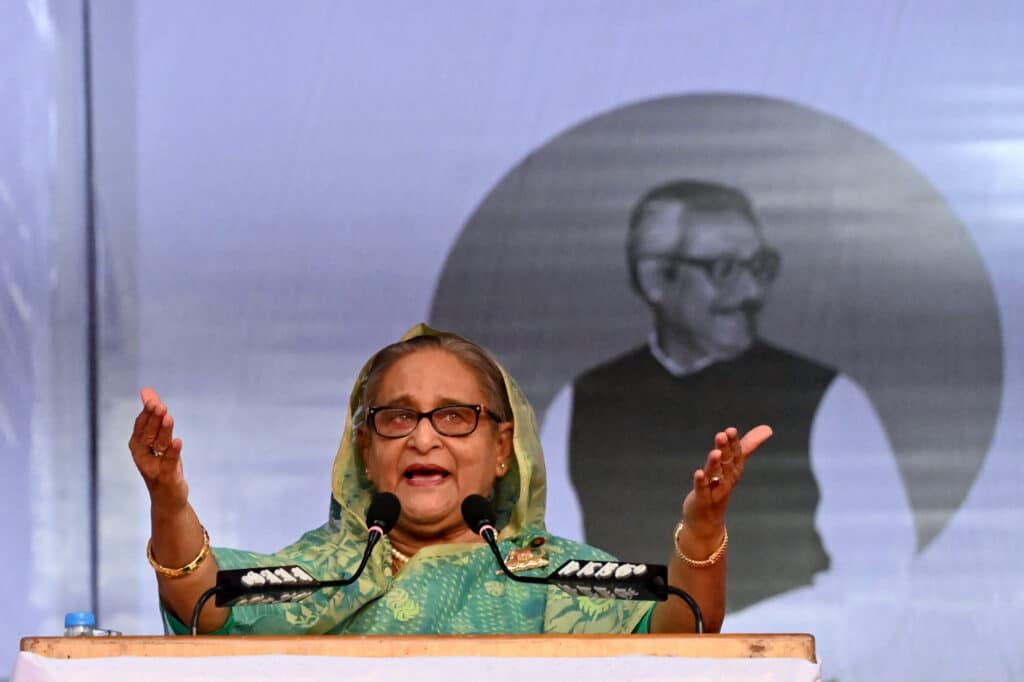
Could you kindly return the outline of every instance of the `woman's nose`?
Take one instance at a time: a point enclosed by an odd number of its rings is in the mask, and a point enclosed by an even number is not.
[[[410,445],[415,449],[424,452],[434,448],[440,443],[440,437],[428,418],[425,417],[420,419],[416,426],[408,437]]]

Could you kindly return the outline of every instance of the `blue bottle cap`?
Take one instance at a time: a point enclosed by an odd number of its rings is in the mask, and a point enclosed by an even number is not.
[[[65,627],[80,626],[96,626],[96,620],[95,615],[91,612],[68,612],[65,616]]]

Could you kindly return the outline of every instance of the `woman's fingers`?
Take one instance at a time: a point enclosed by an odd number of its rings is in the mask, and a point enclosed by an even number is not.
[[[710,451],[707,457],[705,468],[713,488],[717,488],[723,481],[732,482],[731,471],[731,463],[735,457],[727,432],[719,432],[714,439],[714,449]]]
[[[768,425],[760,425],[750,430],[739,440],[740,448],[744,462],[748,458],[766,441],[773,435],[773,430]]]
[[[773,434],[771,428],[763,425],[752,429],[741,437],[735,428],[730,427],[715,435],[713,449],[708,453],[704,467],[695,471],[693,475],[693,487],[684,500],[683,515],[687,523],[709,528],[718,528],[724,521],[724,517],[729,498],[742,477],[747,458]]]
[[[132,455],[145,479],[150,483],[163,474],[174,469],[176,465],[168,467],[161,462],[176,443],[175,458],[180,457],[181,441],[174,438],[174,420],[157,392],[149,387],[141,389],[140,396],[144,406],[136,419],[129,445]]]
[[[188,487],[185,481],[181,462],[182,440],[174,437],[175,422],[158,393],[147,386],[139,393],[144,407],[136,418],[129,446],[134,461],[148,488],[153,509],[178,510],[188,502]]]
[[[715,447],[722,451],[722,461],[726,463],[734,461],[736,457],[742,454],[742,446],[736,428],[730,427],[715,435]]]
[[[698,497],[708,504],[714,503],[712,495],[713,487],[710,479],[705,470],[699,469],[694,472],[693,481],[693,489],[696,493]]]
[[[161,401],[159,394],[155,389],[147,386],[141,389],[140,396],[144,404],[153,403],[160,403]]]
[[[157,401],[152,401],[144,404],[142,409],[136,419],[128,445],[133,456],[137,459],[148,452],[148,448],[159,428],[163,415],[157,416],[157,409],[161,404]]]
[[[157,408],[160,403],[144,403],[143,408],[136,419],[133,430],[131,441],[134,444],[142,444],[147,436],[145,435],[152,430],[154,421],[159,419],[155,414]]]
[[[162,426],[165,416],[167,416],[167,407],[160,403],[150,408],[152,411],[140,434],[139,441],[140,445],[148,447],[154,442]]]
[[[708,480],[708,485],[713,489],[719,486],[721,482],[721,464],[722,454],[720,450],[716,448],[710,451],[706,459],[704,468],[704,472]]]
[[[151,410],[144,405],[142,409],[138,415],[133,426],[132,438],[133,442],[141,433],[151,415]]]
[[[172,443],[173,438],[174,418],[167,412],[161,420],[159,429],[151,444],[149,446],[151,454],[160,456],[166,452]]]
[[[715,501],[726,498],[738,483],[743,474],[747,458],[773,434],[770,427],[763,425],[753,428],[741,438],[736,428],[730,427],[716,434],[714,440],[714,449],[709,452],[703,474],[703,479],[707,488],[715,493],[710,498]]]
[[[169,446],[173,438],[173,417],[169,414],[167,406],[162,402],[158,393],[150,387],[146,387],[139,393],[144,406],[136,420],[130,444],[133,454],[139,456],[146,454],[163,453]]]
[[[163,472],[172,473],[175,478],[182,475],[181,458],[181,453],[183,444],[181,438],[175,438],[167,446],[162,457],[159,457]]]

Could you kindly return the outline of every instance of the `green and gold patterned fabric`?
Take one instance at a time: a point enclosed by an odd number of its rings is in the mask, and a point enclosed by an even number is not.
[[[484,543],[437,544],[418,551],[396,576],[392,574],[390,545],[385,537],[374,551],[360,580],[347,588],[326,589],[298,603],[235,607],[221,634],[449,634],[622,633],[647,631],[653,603],[604,600],[571,596],[554,587],[516,583],[499,573],[493,555]],[[352,419],[362,407],[363,385],[373,358],[361,370],[351,397],[344,434],[333,466],[333,491],[328,522],[272,556],[225,548],[213,548],[221,569],[296,564],[322,580],[352,575],[361,558],[366,539],[365,514],[374,490],[366,479]],[[592,547],[550,535],[544,527],[546,476],[534,413],[515,381],[502,369],[514,416],[514,462],[508,475],[499,480],[494,496],[502,554],[526,548],[550,561],[548,566],[522,571],[521,575],[545,575],[569,558],[607,559],[611,556]],[[168,632],[187,633],[181,622],[165,610],[165,625]],[[421,323],[402,338],[438,333]]]

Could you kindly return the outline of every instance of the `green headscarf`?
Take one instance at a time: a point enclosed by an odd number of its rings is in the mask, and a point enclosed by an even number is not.
[[[520,533],[525,528],[544,529],[546,486],[546,475],[535,417],[532,409],[518,385],[500,366],[515,423],[513,446],[515,455],[509,473],[497,481],[494,497],[501,539]],[[375,354],[363,367],[350,398],[348,415],[344,434],[335,459],[332,482],[333,500],[339,503],[342,515],[353,514],[359,528],[364,528],[365,512],[375,491],[371,483],[366,479],[364,462],[358,448],[354,419],[366,407],[363,403],[365,383],[370,369],[376,358]],[[443,333],[419,323],[402,337],[401,342],[427,335],[437,336]]]
[[[633,632],[653,607],[651,603],[604,600],[571,596],[554,587],[516,583],[499,574],[494,558],[484,543],[437,544],[420,549],[395,577],[391,568],[391,548],[386,536],[371,558],[358,582],[346,588],[323,590],[298,603],[235,607],[222,632],[236,634],[432,634],[626,633]],[[366,477],[353,420],[363,407],[364,386],[375,356],[364,365],[351,396],[345,429],[333,466],[331,506],[328,523],[303,535],[300,540],[271,556],[224,548],[213,548],[220,569],[296,564],[322,580],[350,575],[360,563],[366,540],[365,514],[375,489]],[[516,382],[500,366],[514,417],[513,463],[508,473],[496,483],[494,502],[498,517],[499,545],[504,554],[517,549],[545,555],[550,565],[526,571],[521,575],[545,575],[568,559],[611,559],[609,555],[594,548],[547,534],[544,526],[546,475],[534,412]],[[420,323],[404,335],[402,340],[440,333]],[[187,629],[165,610],[167,630],[182,633]]]

